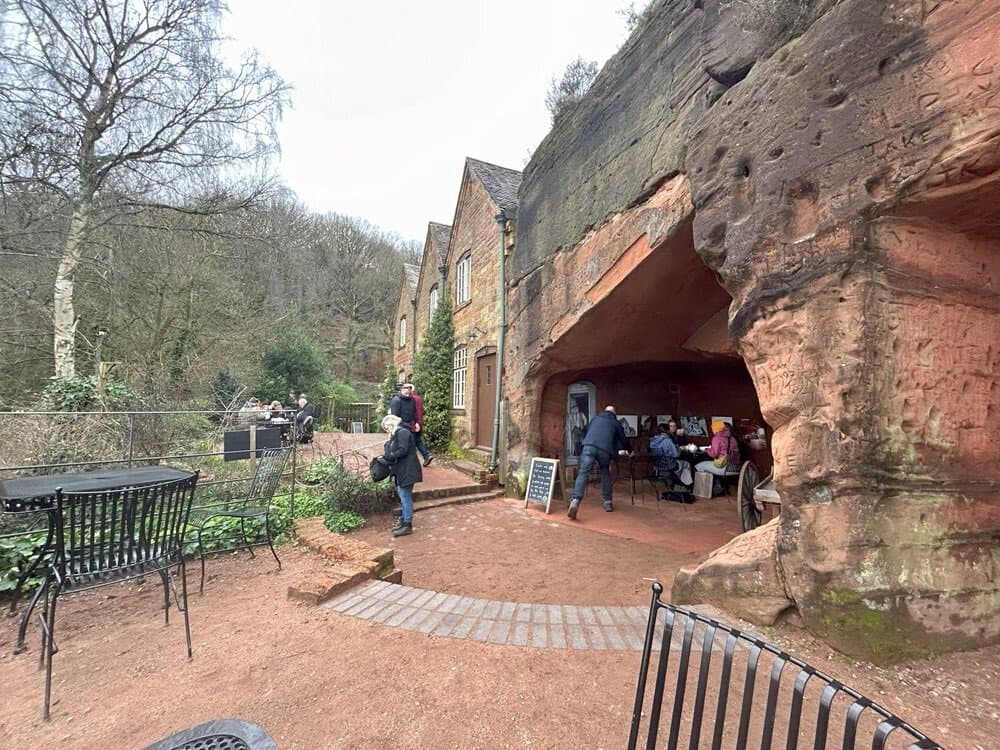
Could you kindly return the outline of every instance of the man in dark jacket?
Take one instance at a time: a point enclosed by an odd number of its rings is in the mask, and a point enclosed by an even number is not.
[[[412,384],[406,383],[401,386],[399,393],[394,396],[390,402],[389,413],[400,418],[401,422],[407,425],[410,430],[413,431],[417,422],[417,407],[416,402],[413,398],[413,388]]]
[[[612,496],[613,484],[609,469],[610,461],[618,451],[627,451],[630,447],[621,424],[617,421],[615,408],[610,405],[591,421],[584,436],[576,480],[567,515],[574,520],[577,516],[578,508],[583,497],[592,467],[596,463],[600,470],[603,505],[604,511],[613,512]]]
[[[413,499],[412,493],[414,484],[422,481],[422,470],[417,455],[415,439],[410,429],[395,415],[390,414],[382,419],[382,428],[391,434],[384,446],[384,456],[390,464],[401,506],[401,516],[391,531],[394,537],[412,534]]]

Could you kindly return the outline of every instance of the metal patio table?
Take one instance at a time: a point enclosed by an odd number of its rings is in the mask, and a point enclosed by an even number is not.
[[[87,492],[144,486],[182,479],[189,476],[189,472],[165,466],[155,465],[101,470],[92,472],[51,474],[0,480],[0,498],[4,513],[47,513],[47,537],[38,554],[18,579],[10,607],[11,615],[15,610],[21,587],[53,549],[54,528],[50,512],[54,506],[57,488],[74,492]],[[39,587],[22,616],[13,653],[20,653],[25,649],[24,642],[28,621],[38,599]]]

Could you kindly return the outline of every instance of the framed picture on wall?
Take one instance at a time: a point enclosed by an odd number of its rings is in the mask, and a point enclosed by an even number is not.
[[[633,438],[638,436],[639,419],[638,415],[619,415],[618,420],[623,428],[627,438]]]
[[[642,415],[640,421],[640,435],[647,436],[655,435],[658,422],[657,421],[656,415]]]
[[[690,437],[709,437],[708,425],[705,418],[700,416],[682,416],[680,419],[680,425],[684,430],[686,435]]]
[[[656,416],[657,425],[662,424],[667,424],[672,419],[672,415],[666,414],[662,414]]]

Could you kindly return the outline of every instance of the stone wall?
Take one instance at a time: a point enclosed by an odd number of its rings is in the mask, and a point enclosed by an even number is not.
[[[554,129],[525,170],[512,279],[510,451],[515,464],[537,450],[539,411],[546,378],[573,365],[557,355],[575,326],[584,326],[601,278],[625,284],[635,248],[662,246],[692,220],[694,248],[732,297],[728,329],[756,385],[763,415],[774,430],[775,480],[784,502],[773,549],[762,549],[808,628],[846,652],[882,660],[1000,641],[1000,467],[995,446],[1000,395],[995,376],[1000,355],[1000,201],[1000,7],[997,3],[926,0],[816,2],[800,15],[797,2],[775,0],[771,23],[755,34],[744,33],[752,3],[659,2],[617,57],[606,65],[586,100]],[[683,586],[709,597],[725,565],[718,560]],[[753,597],[753,576],[745,577],[728,602]]]
[[[497,208],[481,184],[467,167],[460,192],[453,226],[447,263],[450,293],[452,297],[456,347],[465,345],[467,352],[466,407],[453,411],[454,434],[459,443],[466,447],[475,445],[474,435],[475,423],[476,364],[477,356],[496,350],[499,315],[498,289],[499,263],[499,229],[495,219]],[[471,300],[461,305],[455,304],[455,267],[460,258],[471,250]]]

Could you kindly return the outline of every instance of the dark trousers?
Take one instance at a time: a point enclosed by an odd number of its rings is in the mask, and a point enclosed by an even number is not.
[[[414,433],[416,450],[422,457],[424,462],[426,462],[430,455],[428,450],[424,444],[422,437],[422,431]]]
[[[584,445],[581,452],[573,493],[573,497],[583,499],[591,470],[596,462],[600,472],[603,503],[611,503],[612,497],[613,481],[609,469],[611,454],[594,446]]]

